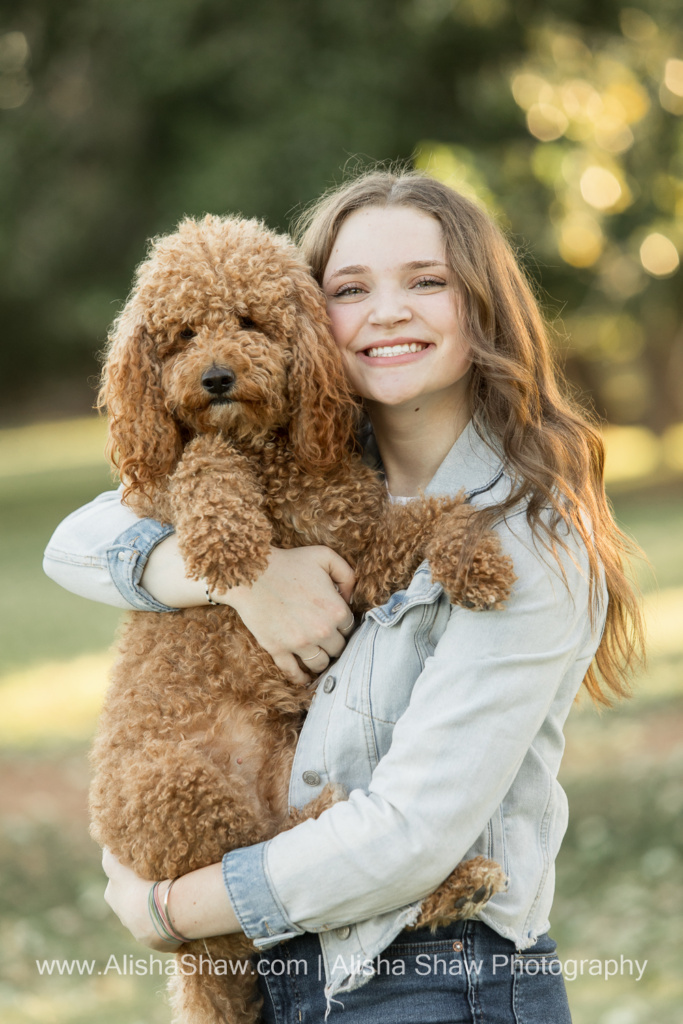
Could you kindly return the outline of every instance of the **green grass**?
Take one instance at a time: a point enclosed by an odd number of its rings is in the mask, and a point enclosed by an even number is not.
[[[46,659],[65,659],[80,653],[101,650],[110,644],[121,613],[116,609],[88,601],[64,591],[45,576],[42,570],[42,553],[54,529],[62,518],[112,485],[108,468],[103,464],[101,468],[88,467],[10,477],[0,480],[0,564],[2,575],[2,587],[0,593],[0,677],[8,671]]]
[[[643,980],[582,977],[567,985],[576,1024],[679,1024],[683,993],[677,959],[677,929],[683,910],[683,782],[683,746],[683,654],[675,651],[655,656],[632,701],[600,715],[584,703],[573,712],[567,724],[567,750],[561,777],[570,801],[570,825],[557,867],[557,897],[551,919],[561,958],[608,958],[622,955],[649,961]],[[0,908],[4,941],[0,986],[0,1016],[5,1024],[162,1024],[170,1020],[159,979],[110,973],[89,978],[38,976],[35,959],[95,959],[103,970],[110,956],[148,955],[128,937],[101,899],[104,886],[97,849],[86,833],[87,744],[56,735],[51,743],[39,740],[21,750],[7,748],[1,757],[0,850],[3,866]],[[111,642],[120,613],[65,593],[41,574],[42,550],[59,518],[111,485],[106,467],[86,466],[4,477],[0,484],[0,559],[3,583],[0,599],[0,679],[11,671],[105,649]],[[683,485],[673,484],[654,492],[624,494],[614,500],[618,520],[648,552],[659,587],[683,587]],[[651,572],[641,567],[638,574],[646,592],[655,586]]]

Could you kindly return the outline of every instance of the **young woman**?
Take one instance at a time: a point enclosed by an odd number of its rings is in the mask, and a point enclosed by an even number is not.
[[[236,588],[223,596],[294,683],[308,682],[303,665],[322,675],[297,748],[290,789],[291,803],[302,807],[329,780],[346,785],[350,799],[266,843],[229,853],[223,861],[178,879],[169,902],[173,925],[181,934],[198,938],[242,930],[256,942],[265,1021],[319,1022],[330,1011],[353,1022],[563,1022],[571,1020],[554,943],[547,935],[554,883],[554,862],[567,824],[566,798],[556,779],[563,748],[562,727],[582,681],[598,703],[626,693],[625,677],[640,640],[639,610],[622,568],[625,541],[610,515],[602,484],[603,448],[598,434],[564,396],[553,370],[546,333],[533,294],[502,235],[479,208],[444,185],[417,174],[371,172],[324,196],[305,218],[301,242],[327,298],[333,333],[349,377],[367,412],[366,457],[375,462],[395,500],[463,491],[476,510],[473,529],[495,528],[519,578],[505,610],[487,613],[452,607],[422,566],[407,589],[370,614],[350,636],[353,571],[337,554],[322,547],[273,552],[269,567],[251,588]],[[150,520],[137,521],[112,492],[73,514],[57,530],[46,552],[47,573],[70,590],[126,607],[164,609],[206,603],[205,587],[187,579],[171,531]],[[436,888],[461,859],[479,854],[498,860],[510,878],[509,888],[484,906],[478,917],[433,932],[409,930],[422,897]],[[140,879],[105,852],[108,902],[136,938],[155,949],[175,948],[159,940],[148,913],[149,880]]]

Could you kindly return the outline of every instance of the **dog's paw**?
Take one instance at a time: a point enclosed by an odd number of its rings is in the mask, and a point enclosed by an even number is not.
[[[235,586],[252,584],[268,566],[270,531],[267,527],[263,532],[263,544],[258,543],[259,538],[234,538],[235,542],[230,544],[231,537],[226,542],[224,533],[220,534],[221,542],[217,544],[198,531],[193,544],[180,542],[180,550],[184,557],[187,578],[204,580],[211,591],[222,593]]]
[[[461,863],[434,893],[424,899],[422,903],[419,917],[412,927],[422,927],[429,926],[434,929],[456,920],[474,918],[494,895],[507,890],[508,880],[501,867],[495,862],[480,856]]]
[[[432,545],[428,555],[433,580],[442,584],[451,602],[473,610],[483,610],[500,608],[508,598],[516,578],[511,558],[502,553],[499,540],[494,533],[486,533],[465,565],[460,565],[460,545],[454,541],[448,544]]]

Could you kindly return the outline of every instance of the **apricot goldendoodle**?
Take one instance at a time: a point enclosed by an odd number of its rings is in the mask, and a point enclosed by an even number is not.
[[[481,538],[466,559],[461,558],[470,510],[462,501],[429,499],[393,507],[377,474],[362,463],[353,440],[357,414],[328,325],[323,298],[294,244],[253,221],[208,216],[203,221],[183,220],[176,233],[154,241],[111,337],[100,399],[109,412],[111,457],[118,463],[127,502],[136,512],[174,524],[190,578],[204,579],[216,591],[253,581],[265,567],[271,546],[329,545],[357,569],[354,610],[359,613],[405,586],[425,556],[453,602],[492,608],[503,602],[515,577],[493,534]],[[126,624],[91,759],[95,773],[91,791],[92,834],[145,879],[173,878],[221,859],[225,851],[267,839],[309,815],[318,815],[341,794],[327,791],[301,812],[288,807],[289,775],[298,734],[313,692],[289,683],[230,608],[209,606],[168,613],[133,613]],[[259,1018],[254,976],[233,971],[177,975],[171,983],[176,1019],[190,1024],[246,1024]],[[423,905],[418,926],[471,915],[506,882],[499,866],[479,858],[461,865]],[[188,943],[179,953],[210,954],[216,964],[250,958],[253,944],[241,935]]]

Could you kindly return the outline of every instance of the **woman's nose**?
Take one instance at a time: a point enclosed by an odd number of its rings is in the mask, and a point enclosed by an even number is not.
[[[409,305],[402,294],[393,290],[379,291],[375,293],[373,304],[369,314],[369,321],[375,325],[387,327],[408,321],[412,318],[412,312]]]

